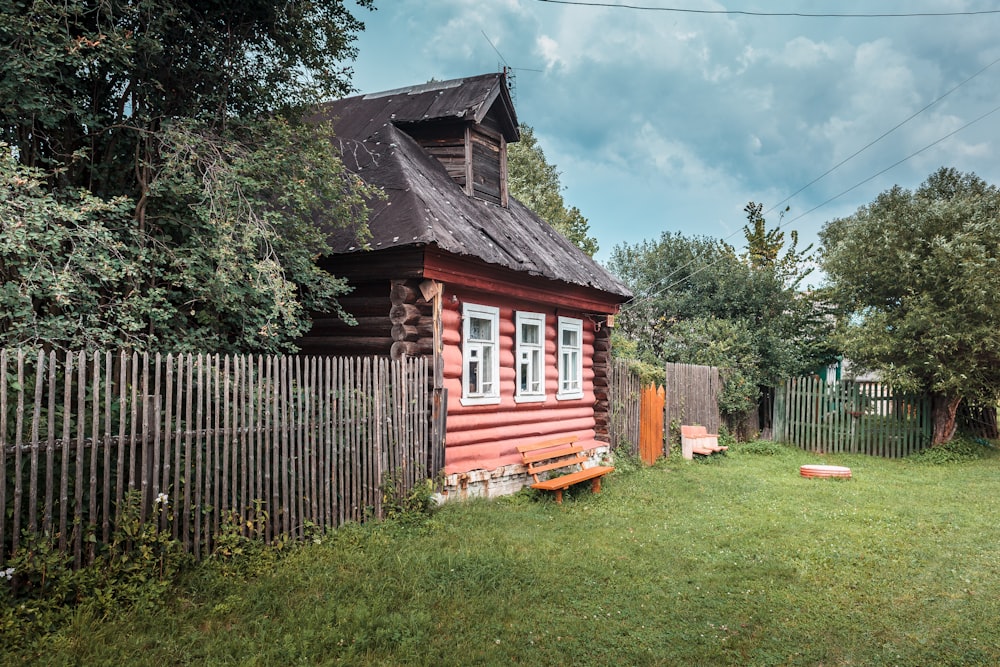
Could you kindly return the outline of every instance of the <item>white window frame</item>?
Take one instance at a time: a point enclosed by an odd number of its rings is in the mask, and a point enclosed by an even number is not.
[[[581,319],[563,317],[559,316],[558,320],[557,337],[557,364],[559,381],[557,399],[562,400],[583,398],[583,323]],[[564,343],[564,332],[575,332],[577,344],[568,346]]]
[[[462,396],[460,400],[462,405],[483,405],[500,403],[499,326],[499,308],[495,307],[465,303],[463,307],[462,346],[463,355],[462,378]],[[490,320],[490,339],[471,340],[471,324],[473,319]],[[481,370],[484,365],[483,360],[488,356],[487,362],[490,380],[483,381],[484,373],[474,374],[473,369],[477,361]],[[470,385],[474,380],[478,387],[470,391]]]
[[[515,315],[515,365],[516,371],[515,402],[544,402],[546,398],[545,355],[545,338],[546,330],[545,313],[540,313],[517,311]],[[524,325],[537,326],[539,334],[537,342],[532,343],[522,339]],[[529,377],[536,376],[535,387],[524,388],[524,374],[526,365]]]

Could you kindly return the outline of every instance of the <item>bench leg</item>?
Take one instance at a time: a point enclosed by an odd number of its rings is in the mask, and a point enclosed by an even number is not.
[[[592,492],[596,494],[600,493],[601,489],[601,477],[597,477],[592,480]]]
[[[562,502],[562,489],[556,489],[554,490],[556,502],[557,504],[561,504]]]

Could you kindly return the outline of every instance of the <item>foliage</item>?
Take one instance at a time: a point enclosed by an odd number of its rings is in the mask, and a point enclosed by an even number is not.
[[[344,225],[364,233],[365,199],[374,195],[344,171],[329,130],[296,123],[309,104],[349,91],[349,70],[340,63],[354,55],[353,37],[363,26],[339,0],[317,0],[279,5],[258,0],[214,3],[26,0],[2,5],[0,13],[0,151],[0,218],[4,240],[0,261],[5,319],[0,324],[3,345],[44,343],[54,347],[125,347],[151,349],[276,352],[293,350],[293,341],[309,326],[309,310],[341,313],[335,299],[347,286],[316,268],[314,258],[327,251],[325,232]],[[373,0],[357,0],[358,7],[371,9]]]
[[[436,504],[434,497],[434,481],[428,478],[417,483],[409,491],[405,490],[402,480],[387,472],[380,487],[383,513],[386,519],[412,519],[417,520],[431,513]]]
[[[974,175],[942,167],[913,192],[895,186],[851,216],[829,222],[820,234],[824,246],[823,265],[830,281],[829,298],[841,308],[839,336],[845,356],[862,369],[877,371],[883,380],[905,391],[931,393],[948,404],[952,424],[958,403],[962,398],[994,403],[1000,394],[1000,272],[996,268],[1000,251],[1000,192]],[[935,443],[949,439],[952,425],[940,421],[948,416],[935,409]]]
[[[346,9],[344,0],[316,0],[279,4],[263,0],[223,0],[212,3],[176,1],[17,0],[0,8],[0,60],[5,64],[0,76],[0,139],[14,146],[21,163],[47,169],[60,184],[87,188],[101,199],[121,195],[135,197],[139,207],[157,169],[157,145],[161,126],[167,119],[192,119],[219,131],[235,119],[303,108],[308,104],[349,92],[350,69],[341,64],[356,54],[352,38],[364,26]],[[371,8],[373,0],[356,0],[357,6]]]
[[[824,462],[852,467],[854,479],[840,483],[800,478],[798,465],[817,462],[815,455],[789,449],[781,456],[730,455],[721,465],[684,465],[673,460],[617,479],[600,494],[561,504],[528,502],[526,497],[447,504],[420,524],[392,522],[342,527],[321,543],[293,550],[272,571],[244,576],[218,576],[211,562],[181,580],[174,596],[154,611],[83,619],[25,650],[5,651],[11,663],[37,654],[49,664],[248,664],[455,665],[463,664],[878,665],[997,664],[1000,659],[1000,630],[996,625],[1000,580],[992,575],[1000,561],[1000,529],[994,519],[1000,507],[995,490],[1000,457],[958,466],[923,466],[865,457],[824,457]]]
[[[798,230],[790,230],[788,246],[785,246],[785,233],[781,228],[781,219],[790,208],[786,207],[779,217],[778,226],[768,229],[762,210],[763,204],[750,201],[744,209],[749,223],[743,227],[743,233],[747,243],[744,259],[753,269],[773,271],[787,287],[798,287],[801,283],[813,270],[807,265],[811,257],[812,244],[803,249],[798,249]]]
[[[99,550],[92,564],[75,570],[72,553],[58,550],[54,536],[42,534],[26,534],[17,553],[5,564],[6,582],[0,580],[0,640],[9,648],[27,645],[29,640],[42,638],[68,624],[77,614],[86,614],[99,620],[122,609],[150,612],[158,605],[191,561],[180,543],[158,527],[161,515],[166,526],[172,519],[166,497],[156,503],[156,513],[146,522],[140,521],[139,493],[133,490],[125,497],[117,524],[108,544],[98,545],[92,534],[87,540],[88,545],[97,546]]]
[[[743,454],[757,456],[780,456],[789,455],[798,451],[786,445],[774,441],[764,440],[754,440],[745,443],[741,443],[731,448],[731,452],[738,454]]]
[[[634,342],[634,355],[644,362],[658,366],[668,361],[718,366],[725,369],[725,384],[720,396],[720,410],[733,418],[755,409],[759,386],[772,386],[785,377],[811,370],[829,357],[826,317],[810,296],[795,289],[807,272],[805,251],[798,251],[795,237],[783,256],[779,252],[784,236],[766,230],[759,206],[752,203],[747,207],[750,223],[745,229],[751,251],[741,257],[731,245],[712,239],[664,232],[658,240],[615,247],[609,266],[636,294],[617,321],[620,334]]]
[[[979,440],[963,437],[957,437],[948,442],[935,447],[930,447],[910,456],[906,460],[913,463],[939,465],[970,462],[982,459],[992,454],[991,450],[992,446],[986,440]]]
[[[576,207],[567,208],[562,195],[562,187],[556,166],[548,163],[531,127],[522,123],[519,127],[520,141],[508,144],[508,180],[510,193],[588,255],[593,256],[598,250],[597,240],[589,235],[589,222]]]

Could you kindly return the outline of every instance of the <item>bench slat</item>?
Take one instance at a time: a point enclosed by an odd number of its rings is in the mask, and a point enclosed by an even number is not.
[[[531,487],[543,490],[549,490],[564,489],[576,483],[599,477],[611,472],[615,469],[610,466],[597,466],[566,475],[561,476],[532,484]]]
[[[581,456],[577,456],[569,460],[564,459],[546,464],[538,465],[529,465],[529,473],[534,474],[565,467],[577,464],[581,465],[589,460],[585,457]]]
[[[559,438],[523,445],[516,446],[517,451],[523,455],[526,452],[532,452],[540,449],[553,448],[562,445],[566,445],[574,443],[578,440],[578,436],[566,436]]]
[[[575,446],[563,448],[549,452],[542,452],[530,454],[522,454],[523,463],[527,465],[535,462],[569,456],[585,451],[585,447],[581,445],[575,445]]]

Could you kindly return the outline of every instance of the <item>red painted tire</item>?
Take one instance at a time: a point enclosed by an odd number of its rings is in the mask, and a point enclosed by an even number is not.
[[[803,465],[799,467],[801,477],[816,478],[851,478],[852,474],[851,469],[847,467],[827,465]]]

